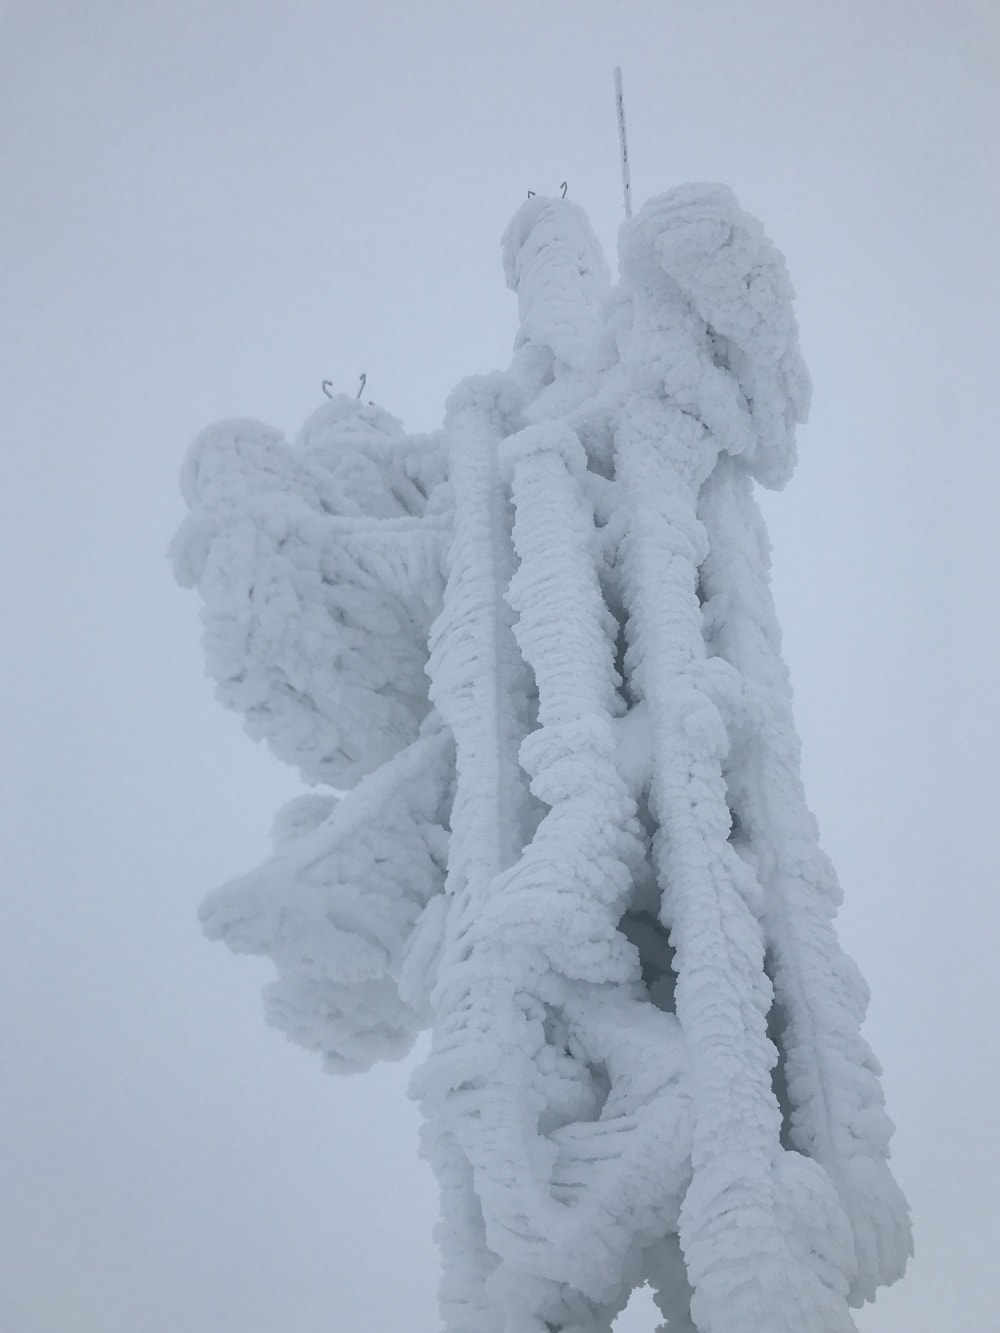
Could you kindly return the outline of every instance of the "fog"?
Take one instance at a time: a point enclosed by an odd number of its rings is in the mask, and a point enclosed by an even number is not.
[[[635,202],[685,180],[726,181],[787,255],[815,397],[796,478],[766,504],[809,797],[846,892],[839,931],[873,989],[866,1034],[884,1063],[896,1172],[913,1205],[917,1252],[909,1275],[857,1318],[863,1333],[986,1329],[996,1308],[997,943],[994,794],[998,737],[998,393],[1000,13],[988,0],[855,0],[371,1],[238,0],[8,0],[0,11],[2,345],[4,607],[2,837],[7,870],[1,899],[0,1328],[15,1333],[294,1333],[435,1328],[434,1182],[417,1155],[417,1120],[401,1065],[338,1081],[262,1023],[258,993],[269,969],[206,944],[196,921],[202,895],[263,856],[272,813],[300,784],[216,705],[201,666],[196,598],[173,587],[164,549],[183,512],[175,479],[189,439],[211,419],[248,414],[292,432],[322,399],[321,380],[351,393],[365,371],[366,393],[414,430],[435,427],[457,379],[508,361],[516,316],[499,263],[499,233],[525,193],[569,187],[612,254],[621,211],[611,69],[624,66]],[[641,1299],[620,1320],[621,1333],[652,1333]]]

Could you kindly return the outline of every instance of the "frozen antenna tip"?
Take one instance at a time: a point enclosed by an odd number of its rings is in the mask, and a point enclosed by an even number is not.
[[[614,74],[616,107],[619,138],[621,167],[623,187],[624,207],[626,218],[631,218],[632,214],[630,171],[628,152],[622,76],[622,70],[620,66],[615,69]]]

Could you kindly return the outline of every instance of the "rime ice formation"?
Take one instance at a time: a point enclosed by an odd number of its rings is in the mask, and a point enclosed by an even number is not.
[[[533,198],[519,208],[503,239],[504,268],[521,314],[512,367],[458,385],[439,434],[411,438],[382,410],[342,397],[319,409],[294,444],[251,420],[215,426],[197,440],[182,476],[190,513],[173,544],[178,578],[202,592],[205,653],[222,701],[325,794],[301,797],[280,813],[271,859],[209,897],[202,914],[208,935],[275,961],[267,1016],[336,1070],[355,1070],[407,1051],[418,1029],[431,1028],[431,1051],[412,1084],[425,1116],[424,1150],[441,1183],[442,1314],[448,1333],[607,1333],[634,1286],[650,1281],[671,1333],[848,1333],[853,1306],[902,1273],[910,1248],[907,1208],[887,1168],[889,1135],[875,1060],[860,1034],[867,990],[832,928],[840,893],[803,796],[789,688],[769,586],[767,538],[753,489],[786,482],[809,395],[782,258],[726,188],[698,184],[656,197],[622,227],[617,288],[583,212],[569,201]]]

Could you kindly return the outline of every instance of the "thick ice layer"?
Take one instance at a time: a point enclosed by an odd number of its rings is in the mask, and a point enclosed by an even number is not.
[[[268,1019],[300,1044],[321,1054],[328,1070],[349,1072],[366,1068],[379,1059],[399,1057],[407,1052],[428,1014],[400,996],[398,984],[404,957],[422,913],[443,888],[447,849],[446,813],[452,760],[450,736],[440,730],[419,739],[342,798],[313,796],[299,798],[282,811],[275,826],[275,852],[260,867],[214,892],[202,907],[202,923],[208,937],[223,940],[235,951],[271,957],[279,975],[264,993]]]
[[[783,259],[725,187],[695,184],[653,199],[621,229],[619,286],[614,290],[584,214],[565,200],[529,199],[504,233],[504,266],[522,321],[510,371],[464,380],[452,395],[441,435],[410,440],[382,409],[339,398],[314,414],[292,446],[258,423],[233,422],[205,433],[184,471],[190,515],[174,545],[179,578],[203,593],[207,657],[223,699],[309,779],[354,790],[300,799],[282,814],[273,857],[205,903],[208,934],[275,960],[268,1015],[339,1070],[401,1053],[421,1023],[432,1026],[431,1053],[412,1084],[427,1119],[422,1147],[441,1183],[442,1314],[448,1333],[607,1333],[633,1288],[648,1279],[673,1333],[850,1333],[849,1307],[901,1273],[910,1248],[906,1205],[887,1168],[889,1132],[873,1057],[859,1032],[867,996],[832,927],[839,892],[802,792],[790,696],[768,584],[767,542],[752,488],[786,481],[809,396]]]
[[[278,756],[300,768],[305,778],[347,788],[414,739],[427,710],[426,639],[441,598],[446,517],[440,514],[440,457],[432,441],[409,442],[387,414],[345,398],[329,403],[309,420],[298,445],[291,448],[277,431],[253,421],[233,421],[207,429],[194,444],[183,472],[183,492],[192,510],[171,547],[178,579],[202,593],[205,658],[223,704],[243,714],[250,735],[267,740]]]
[[[653,368],[674,405],[699,417],[712,432],[718,449],[744,457],[757,479],[769,486],[783,486],[795,464],[794,429],[806,417],[810,394],[810,382],[799,352],[791,284],[782,258],[755,218],[743,212],[727,186],[698,184],[675,189],[648,202],[622,230],[619,243],[622,278],[638,307],[674,322],[660,349],[664,360]]]
[[[779,654],[780,634],[768,585],[766,533],[747,476],[722,460],[700,497],[700,512],[709,537],[710,553],[701,570],[706,637],[712,649],[738,668],[752,692],[753,714],[732,744],[727,773],[728,798],[740,831],[738,848],[763,885],[770,967],[781,1029],[788,1143],[821,1164],[832,1179],[853,1230],[857,1270],[852,1287],[855,1299],[873,1299],[877,1285],[901,1275],[910,1251],[906,1205],[885,1163],[892,1126],[884,1111],[876,1061],[858,1029],[867,1005],[867,990],[853,962],[842,954],[832,921],[841,894],[832,868],[818,846],[816,824],[805,803],[787,672]]]
[[[601,248],[582,209],[570,201],[535,196],[524,203],[511,220],[502,240],[504,268],[508,286],[517,294],[520,323],[515,349],[533,348],[565,368],[584,371],[591,368],[603,330],[603,307],[610,289],[610,276]]]

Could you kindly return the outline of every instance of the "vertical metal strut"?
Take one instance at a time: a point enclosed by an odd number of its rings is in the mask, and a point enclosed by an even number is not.
[[[622,80],[622,70],[619,65],[614,72],[616,104],[620,149],[620,154],[623,188],[624,205],[626,218],[630,218],[632,214],[630,170],[628,151]]]

